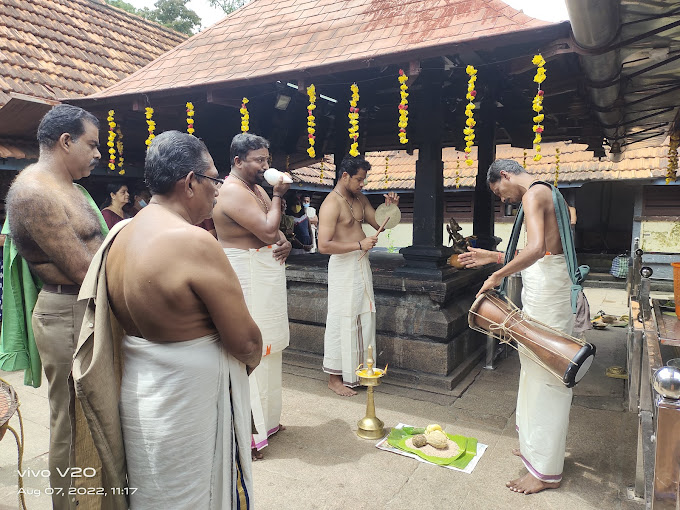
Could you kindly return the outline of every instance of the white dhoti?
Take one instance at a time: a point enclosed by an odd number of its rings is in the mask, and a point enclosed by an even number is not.
[[[251,446],[259,450],[268,445],[267,438],[279,430],[282,406],[282,352],[289,344],[289,327],[288,323],[285,266],[274,259],[272,246],[249,250],[226,248],[224,250],[239,279],[246,303],[251,316],[261,331],[263,342],[263,357],[259,365],[250,375],[250,395],[254,428]]]
[[[373,347],[377,363],[375,304],[371,271],[368,255],[359,260],[363,252],[355,251],[345,254],[331,255],[328,265],[328,310],[325,333],[323,370],[327,373],[341,376],[345,385],[353,387],[358,385],[358,378],[355,373],[358,366],[366,360],[369,346]]]
[[[151,342],[139,337],[127,336],[123,338],[124,366],[119,407],[125,448],[130,496],[130,509],[247,509],[253,507],[251,459],[249,448],[250,432],[250,405],[248,395],[248,379],[245,365],[225,352],[217,334],[189,341],[166,343]]]
[[[562,477],[570,408],[572,397],[572,389],[567,387],[551,373],[530,358],[519,344],[521,368],[516,415],[516,424],[519,434],[521,458],[531,474],[543,482],[559,482]],[[571,280],[568,273],[564,255],[547,255],[522,272],[522,301],[525,314],[567,334],[571,334],[574,321],[571,305]]]

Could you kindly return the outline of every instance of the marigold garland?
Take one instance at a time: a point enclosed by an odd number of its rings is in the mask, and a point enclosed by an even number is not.
[[[555,148],[555,153],[556,151],[555,158],[555,173],[554,186],[557,187],[558,183],[559,174],[560,160],[560,152],[559,148]]]
[[[352,93],[352,96],[349,102],[350,106],[348,115],[350,126],[348,130],[349,132],[349,138],[353,140],[350,149],[349,154],[356,158],[359,154],[358,147],[359,128],[358,126],[359,110],[358,106],[359,94],[359,90],[357,84],[353,83],[350,88]]]
[[[192,102],[186,102],[186,109],[187,117],[186,121],[188,126],[187,129],[187,133],[191,135],[195,132],[194,125],[194,114],[195,116],[194,106]]]
[[[398,80],[400,84],[400,92],[401,100],[398,106],[399,114],[399,119],[398,123],[399,131],[398,136],[401,144],[406,144],[408,141],[406,130],[408,123],[408,99],[409,93],[407,92],[408,88],[406,84],[408,77],[404,72],[403,69],[400,69]]]
[[[457,163],[456,167],[455,180],[456,188],[460,188],[460,157],[461,156],[457,155]]]
[[[108,133],[108,139],[107,143],[109,155],[109,160],[108,167],[111,171],[115,171],[116,150],[114,149],[116,135],[115,128],[116,128],[116,124],[114,120],[114,110],[109,110],[107,120],[109,128]]]
[[[313,114],[315,108],[316,96],[315,86],[312,84],[307,88],[307,92],[309,99],[309,104],[307,108],[308,114],[307,121],[308,141],[310,146],[307,150],[308,155],[312,158],[316,157],[314,145],[315,145],[315,117]]]
[[[536,114],[533,118],[534,125],[532,129],[535,134],[533,142],[536,153],[534,157],[534,161],[540,161],[541,157],[541,148],[542,134],[544,130],[544,126],[541,124],[544,120],[543,105],[544,92],[541,88],[541,84],[545,81],[546,77],[544,66],[546,62],[540,53],[532,58],[532,63],[537,66],[536,76],[534,76],[534,80],[538,85],[537,93],[533,100],[532,109]]]
[[[474,131],[474,127],[476,123],[474,119],[474,112],[475,106],[474,101],[476,97],[475,83],[477,78],[477,69],[471,65],[466,66],[466,72],[469,76],[466,98],[469,101],[465,108],[466,122],[466,126],[463,131],[465,136],[466,146],[464,150],[466,157],[466,164],[471,167],[473,163],[471,156],[472,147],[474,143],[475,136]]]
[[[678,159],[678,147],[680,144],[680,131],[676,131],[671,134],[669,145],[668,158],[668,164],[665,183],[668,184],[673,181],[677,181]]]
[[[324,161],[322,157],[320,164],[320,183],[323,183],[324,173]]]
[[[387,186],[389,181],[388,172],[389,160],[389,156],[386,156],[385,159],[385,170],[384,183],[387,188]]]
[[[526,148],[523,152],[523,168],[526,169],[526,165],[527,153]]]
[[[120,175],[125,175],[125,171],[123,167],[124,161],[123,154],[124,150],[123,143],[123,134],[118,125],[116,128],[117,141],[116,142],[116,147],[118,155],[118,166]]]
[[[147,148],[152,142],[155,137],[154,132],[156,125],[155,121],[152,120],[154,109],[150,107],[146,107],[145,110],[146,124],[147,122],[149,135],[145,142]]]
[[[240,110],[241,116],[241,131],[244,133],[249,131],[249,113],[246,105],[250,101],[245,97],[243,97],[241,106]]]

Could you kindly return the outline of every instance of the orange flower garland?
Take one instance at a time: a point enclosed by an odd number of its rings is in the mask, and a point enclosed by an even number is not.
[[[349,153],[351,156],[356,157],[359,155],[358,146],[359,129],[358,124],[359,113],[358,102],[359,98],[358,87],[354,82],[350,88],[352,93],[352,97],[350,100],[350,107],[348,115],[350,125],[349,132],[349,138],[353,140]]]
[[[309,99],[309,104],[307,108],[308,114],[307,121],[308,141],[310,146],[307,150],[308,155],[312,158],[316,157],[314,145],[315,145],[315,117],[313,114],[315,108],[316,96],[315,86],[312,84],[307,88],[307,92]]]
[[[676,131],[671,134],[669,145],[668,158],[668,163],[665,183],[667,184],[677,180],[678,160],[678,147],[680,144],[680,131]]]
[[[555,173],[554,186],[557,187],[558,183],[559,172],[560,158],[560,151],[558,147],[554,150],[556,151],[555,160]]]
[[[474,143],[475,136],[474,131],[474,127],[476,123],[474,119],[474,112],[475,106],[474,101],[476,97],[475,83],[477,78],[477,70],[471,65],[466,66],[466,72],[469,76],[466,98],[469,101],[465,108],[466,122],[466,126],[463,131],[465,136],[466,146],[464,150],[466,154],[466,164],[471,167],[473,163],[471,156],[472,147]]]
[[[535,135],[533,142],[536,153],[534,157],[534,161],[540,161],[541,157],[541,148],[542,134],[544,130],[544,126],[540,123],[544,120],[543,105],[544,92],[541,88],[541,84],[546,80],[545,68],[544,66],[546,62],[540,53],[532,58],[532,63],[537,66],[537,71],[534,80],[538,85],[538,90],[536,95],[533,100],[532,108],[536,114],[533,118],[534,125],[533,128]]]
[[[186,131],[192,136],[195,131],[194,126],[194,116],[195,112],[194,110],[194,106],[192,102],[186,102],[186,109],[187,117],[186,121],[188,126]]]
[[[407,98],[409,95],[407,91],[408,87],[406,84],[408,77],[401,68],[400,70],[398,80],[400,84],[400,91],[401,101],[398,106],[399,114],[399,120],[398,124],[399,130],[399,140],[401,144],[406,144],[408,141],[406,130],[408,123],[408,102]]]
[[[243,133],[248,132],[249,128],[249,113],[246,106],[249,101],[246,97],[243,97],[242,104],[240,109],[241,117],[241,130]]]
[[[109,160],[108,167],[111,171],[115,171],[116,151],[114,147],[115,143],[116,133],[114,130],[116,128],[116,124],[114,120],[114,110],[109,110],[107,120],[109,128],[108,133],[108,139],[107,143],[109,155]]]
[[[124,162],[123,153],[123,141],[122,143],[123,136],[120,127],[116,126],[116,133],[117,137],[116,146],[118,154],[118,166],[120,175],[125,175],[125,171],[123,167]]]
[[[154,111],[154,109],[150,107],[146,107],[145,110],[146,124],[147,122],[149,135],[145,142],[147,149],[155,137],[154,132],[156,124],[152,119]]]

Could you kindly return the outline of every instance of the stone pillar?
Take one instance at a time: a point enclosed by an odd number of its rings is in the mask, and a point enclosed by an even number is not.
[[[443,127],[443,118],[441,100],[442,70],[430,70],[421,74],[419,80],[423,85],[414,99],[418,114],[411,136],[416,137],[418,149],[418,159],[416,164],[413,223],[413,245],[400,250],[407,265],[398,272],[416,273],[427,279],[439,280],[452,269],[446,262],[451,250],[443,245],[443,214],[444,210],[442,149]]]
[[[487,185],[486,178],[488,168],[495,159],[495,137],[496,111],[495,101],[492,97],[483,101],[479,113],[476,128],[478,155],[478,171],[476,182],[474,200],[473,235],[477,236],[477,247],[494,250],[498,242],[494,237],[494,196]]]

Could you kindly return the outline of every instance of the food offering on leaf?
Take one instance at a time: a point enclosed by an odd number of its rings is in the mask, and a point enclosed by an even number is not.
[[[436,424],[431,424],[425,429],[414,429],[413,432],[421,432],[405,440],[405,445],[410,448],[416,448],[420,450],[425,454],[432,457],[447,458],[457,457],[461,452],[458,444],[450,439],[443,431],[440,425]]]

